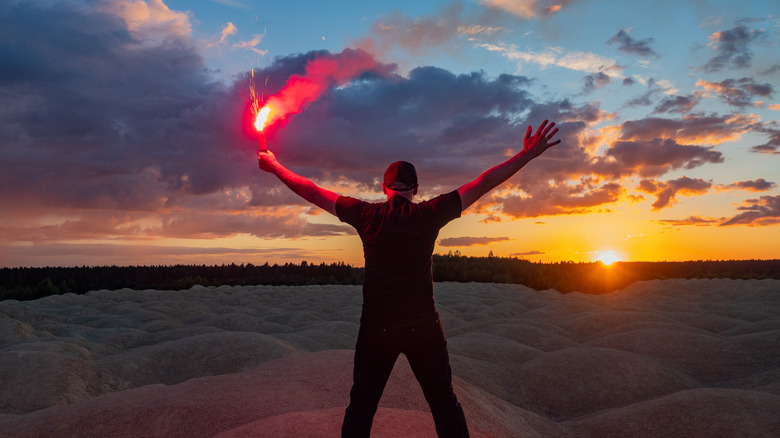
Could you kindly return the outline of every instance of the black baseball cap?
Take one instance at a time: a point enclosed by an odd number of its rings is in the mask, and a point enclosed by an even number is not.
[[[395,191],[401,191],[410,190],[418,186],[417,177],[415,168],[412,164],[404,161],[398,161],[389,165],[384,175],[384,186]]]

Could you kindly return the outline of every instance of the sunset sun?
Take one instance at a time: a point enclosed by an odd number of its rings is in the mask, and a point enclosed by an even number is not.
[[[610,250],[608,251],[603,251],[598,254],[598,261],[607,266],[609,266],[621,259],[619,255],[614,251]]]

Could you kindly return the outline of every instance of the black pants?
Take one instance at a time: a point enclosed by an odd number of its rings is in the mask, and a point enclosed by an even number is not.
[[[444,438],[469,436],[464,414],[452,388],[452,376],[446,341],[439,319],[435,316],[422,321],[393,328],[370,327],[362,323],[358,335],[354,361],[353,384],[350,394],[350,403],[346,411],[342,428],[342,437],[369,437],[374,415],[385,386],[399,353],[404,353],[431,409],[438,436]]]

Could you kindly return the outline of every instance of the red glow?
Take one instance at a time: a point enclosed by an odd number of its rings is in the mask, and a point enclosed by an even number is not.
[[[346,49],[341,54],[317,57],[307,63],[304,76],[294,75],[290,77],[284,87],[275,95],[268,98],[265,105],[273,109],[266,119],[265,126],[269,126],[280,120],[285,120],[290,115],[300,113],[303,107],[316,100],[331,87],[344,84],[364,73],[377,67],[377,62],[369,53],[359,50]]]

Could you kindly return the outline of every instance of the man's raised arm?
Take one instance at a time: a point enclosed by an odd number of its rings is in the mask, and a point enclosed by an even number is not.
[[[268,151],[258,152],[258,157],[260,169],[275,175],[294,192],[306,200],[336,216],[336,202],[339,196],[338,194],[322,188],[318,186],[311,181],[291,171],[278,162],[273,152]]]
[[[462,210],[466,209],[484,195],[511,177],[529,162],[540,155],[550,147],[559,144],[561,140],[549,142],[557,132],[558,128],[552,129],[556,123],[548,124],[546,119],[532,136],[532,126],[528,126],[525,138],[523,150],[506,161],[484,172],[474,180],[459,188],[458,192],[461,198]]]

